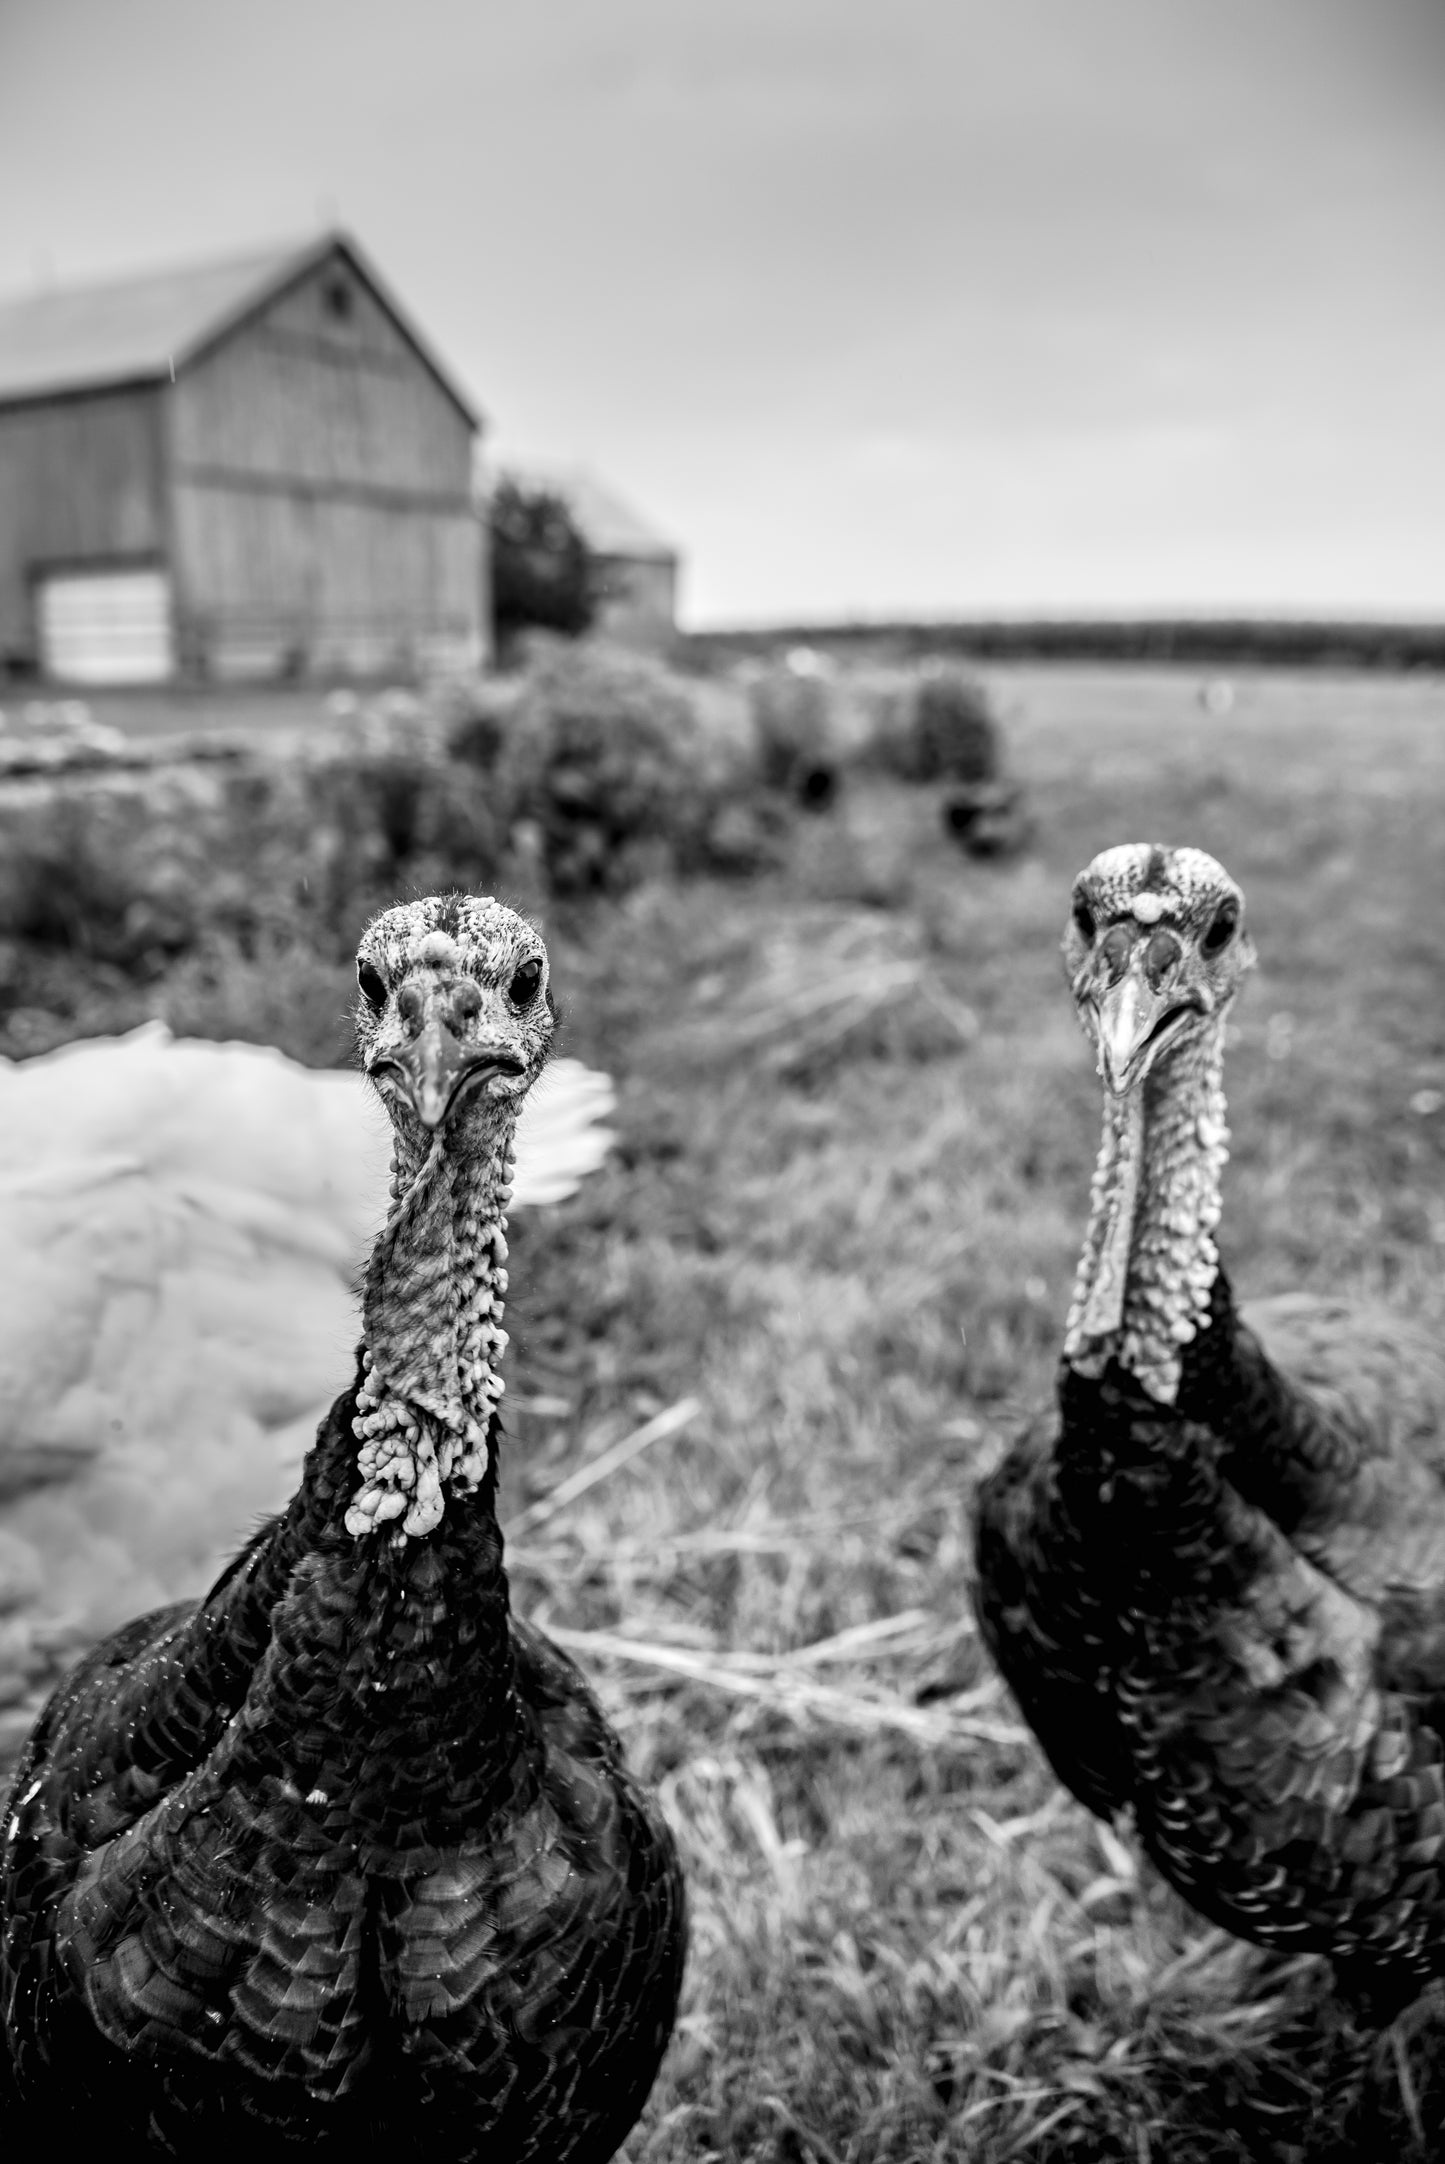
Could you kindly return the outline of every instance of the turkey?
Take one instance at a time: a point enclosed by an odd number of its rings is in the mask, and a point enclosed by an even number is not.
[[[156,1022],[119,1039],[82,1041],[26,1063],[0,1062],[0,1206],[7,1234],[0,1252],[0,1761],[12,1754],[48,1688],[78,1651],[142,1607],[200,1591],[258,1516],[283,1506],[354,1343],[354,1279],[386,1210],[387,1117],[360,1074],[305,1069],[268,1047],[175,1040]],[[513,1209],[561,1200],[605,1156],[613,1094],[609,1079],[572,1060],[551,1061],[519,1117]]]
[[[1240,888],[1203,851],[1138,844],[1104,851],[1077,880],[1063,948],[1071,992],[1104,1078],[1104,1129],[1054,1409],[1031,1426],[979,1491],[975,1600],[985,1638],[1060,1779],[1099,1816],[1130,1810],[1144,1846],[1173,1885],[1208,1918],[1262,1945],[1331,1955],[1341,1987],[1373,2020],[1387,2020],[1445,1968],[1445,1364],[1440,1348],[1390,1314],[1296,1293],[1237,1311],[1214,1244],[1227,1139],[1221,1072],[1226,1015],[1253,954]]]
[[[576,1669],[542,1635],[510,1616],[496,1503],[507,1242],[517,1111],[544,1066],[554,1026],[546,950],[535,930],[491,899],[453,895],[393,908],[368,927],[358,953],[357,1048],[393,1125],[392,1205],[366,1264],[354,1377],[322,1421],[288,1507],[264,1524],[204,1596],[131,1621],[81,1662],[48,1702],[22,1754],[0,1829],[0,2122],[16,2141],[85,2135],[113,2154],[336,2156],[597,2164],[614,2154],[645,2100],[674,2019],[684,1947],[683,1893],[673,1843]]]

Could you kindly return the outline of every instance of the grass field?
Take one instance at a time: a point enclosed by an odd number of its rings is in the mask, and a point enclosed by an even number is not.
[[[1133,838],[1189,841],[1217,853],[1243,884],[1262,963],[1235,1013],[1224,1247],[1240,1290],[1369,1287],[1445,1328],[1445,689],[1438,680],[1239,676],[1227,712],[1206,710],[1191,673],[1022,668],[990,674],[1039,822],[1034,851],[997,869],[965,863],[944,841],[929,793],[856,782],[835,815],[806,824],[788,873],[750,883],[658,887],[547,923],[571,1051],[612,1069],[622,1089],[616,1159],[570,1206],[518,1224],[512,1309],[515,1414],[505,1473],[516,1603],[578,1650],[681,1833],[692,1883],[693,1947],[683,2019],[651,2104],[626,2153],[632,2164],[920,2164],[926,2159],[1410,2158],[1445,2127],[1445,2020],[1417,2016],[1403,2055],[1349,2027],[1317,1962],[1275,1963],[1195,1922],[1130,1848],[1060,1792],[980,1651],[967,1608],[969,1491],[1030,1402],[1048,1389],[1084,1215],[1097,1129],[1097,1085],[1065,996],[1056,952],[1072,875],[1101,846]],[[346,995],[341,979],[296,963],[292,975],[216,986],[192,970],[164,994],[178,1024],[271,1033],[314,1058]],[[655,1413],[696,1397],[696,1415],[559,1508],[551,1491]]]

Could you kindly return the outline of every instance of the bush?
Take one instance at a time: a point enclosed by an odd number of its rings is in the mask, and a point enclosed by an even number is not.
[[[218,934],[250,947],[265,939],[301,939],[325,952],[347,950],[365,916],[409,887],[494,885],[509,833],[484,777],[453,762],[436,723],[411,700],[369,710],[344,740],[331,736],[299,753],[258,752],[228,761],[187,762],[12,784],[0,794],[0,936],[139,973]]]
[[[880,763],[906,780],[918,783],[947,782],[973,786],[995,781],[1001,768],[1001,734],[984,685],[955,666],[932,662],[890,704],[875,740],[874,753]]]
[[[509,714],[515,702],[515,686],[511,681],[494,678],[460,681],[438,688],[434,698],[447,757],[491,776],[497,768],[506,734]]]
[[[557,893],[620,889],[654,869],[685,869],[706,854],[706,834],[718,793],[697,713],[683,681],[657,663],[604,648],[559,646],[539,656],[508,713],[495,779],[513,819],[534,824],[549,886]]]

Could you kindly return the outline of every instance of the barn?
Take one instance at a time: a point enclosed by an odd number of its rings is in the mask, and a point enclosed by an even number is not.
[[[245,257],[80,289],[52,289],[0,304],[0,672],[76,684],[182,681],[299,681],[477,666],[487,645],[485,532],[472,495],[477,412],[351,238],[336,232]]]

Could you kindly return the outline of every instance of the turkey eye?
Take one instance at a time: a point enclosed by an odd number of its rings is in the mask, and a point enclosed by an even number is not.
[[[370,963],[364,960],[357,963],[357,982],[362,995],[373,1010],[379,1012],[385,1004],[387,996],[387,986],[379,971]]]
[[[1218,909],[1201,943],[1203,952],[1208,955],[1218,954],[1227,945],[1235,930],[1238,920],[1238,910],[1233,902],[1224,902]]]
[[[1072,913],[1072,917],[1075,927],[1085,943],[1092,942],[1095,930],[1095,919],[1092,911],[1084,898],[1080,896],[1075,898]]]
[[[541,982],[542,966],[540,960],[534,958],[522,963],[516,971],[508,988],[508,998],[513,1005],[520,1009],[529,1006],[536,997]]]

